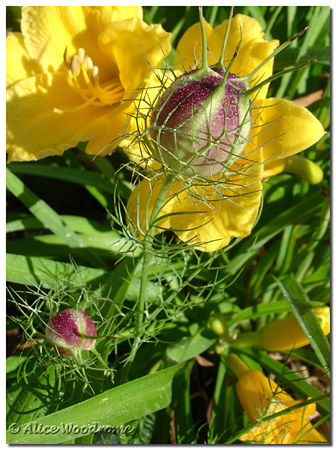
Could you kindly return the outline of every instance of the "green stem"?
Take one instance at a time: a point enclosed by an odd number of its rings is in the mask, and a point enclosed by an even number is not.
[[[229,18],[227,24],[223,41],[220,58],[218,62],[218,63],[223,70],[224,72],[226,68],[225,59],[225,52],[228,38],[232,20],[234,7],[232,5],[230,12]]]
[[[144,238],[144,245],[143,262],[141,282],[140,289],[140,294],[136,327],[136,335],[139,336],[142,334],[143,317],[144,313],[144,307],[146,295],[147,282],[148,278],[148,264],[150,257],[149,251],[151,246],[151,242],[154,236],[155,232],[155,223],[156,223],[168,190],[173,180],[174,176],[169,174],[163,184],[153,209],[148,230]]]
[[[205,71],[208,69],[207,54],[207,41],[206,30],[205,28],[202,7],[199,7],[199,14],[201,30],[202,40],[202,70]]]
[[[230,341],[230,344],[232,347],[239,348],[251,346],[260,346],[259,336],[259,332],[250,332],[246,333],[243,333],[238,336],[236,340]]]
[[[144,315],[148,275],[150,255],[150,250],[152,245],[152,241],[155,233],[155,226],[160,212],[169,188],[174,178],[174,174],[169,174],[163,184],[160,191],[151,214],[149,226],[146,235],[144,236],[143,249],[143,262],[141,276],[137,318],[135,332],[135,336],[125,370],[123,376],[123,382],[126,382],[128,377],[129,371],[138,349],[141,344],[144,330],[143,324],[144,320]]]

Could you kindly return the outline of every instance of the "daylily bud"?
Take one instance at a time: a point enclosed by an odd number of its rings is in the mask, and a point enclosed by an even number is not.
[[[56,347],[61,354],[69,355],[75,353],[81,352],[83,350],[93,350],[96,341],[87,337],[90,336],[95,337],[97,334],[95,325],[87,314],[81,310],[67,309],[58,313],[49,321],[45,331],[45,335],[48,342]]]
[[[205,71],[201,69],[184,74],[174,81],[167,89],[158,101],[154,108],[151,119],[152,130],[151,135],[155,147],[154,155],[175,170],[191,176],[195,174],[205,177],[210,177],[223,171],[230,155],[239,156],[245,147],[251,130],[250,97],[245,92],[248,88],[247,81],[237,77],[218,68],[208,69]]]
[[[282,319],[276,320],[267,324],[259,330],[259,340],[260,346],[269,351],[278,351],[291,350],[294,348],[299,348],[309,344],[309,341],[297,320],[293,314],[292,314]],[[314,311],[320,323],[323,333],[326,335],[330,333],[330,307],[316,307]]]
[[[296,174],[313,185],[320,183],[323,179],[324,174],[322,169],[318,165],[311,161],[299,155],[293,155],[286,158],[284,162],[285,162],[284,171],[290,173]]]

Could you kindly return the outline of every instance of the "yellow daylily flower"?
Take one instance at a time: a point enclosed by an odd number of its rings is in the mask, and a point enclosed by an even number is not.
[[[316,408],[316,404],[312,403],[300,408],[294,409],[273,419],[267,420],[267,417],[285,410],[300,403],[300,401],[295,400],[273,381],[269,379],[261,372],[257,370],[250,370],[239,358],[234,355],[229,355],[227,362],[228,366],[235,374],[238,378],[236,386],[236,391],[240,402],[249,419],[252,424],[257,423],[256,427],[249,431],[239,438],[242,441],[248,441],[259,444],[316,444],[327,443],[327,441],[311,424],[307,418],[315,413]]]
[[[239,160],[230,167],[231,175],[222,183],[219,175],[212,176],[209,182],[179,178],[173,182],[167,194],[165,203],[159,216],[164,217],[157,222],[156,234],[165,229],[171,229],[184,242],[188,241],[201,251],[215,251],[228,245],[232,237],[244,238],[250,234],[256,220],[260,205],[262,190],[262,181],[284,170],[288,158],[316,143],[325,134],[322,125],[308,110],[296,103],[283,99],[266,98],[268,85],[266,84],[252,94],[252,127],[247,144]],[[232,19],[225,52],[225,60],[229,64],[240,41],[241,45],[230,71],[239,77],[244,77],[255,71],[253,78],[250,82],[250,88],[271,76],[273,69],[273,59],[268,60],[258,71],[259,65],[268,58],[279,45],[278,40],[266,41],[259,22],[252,18],[239,14]],[[155,201],[165,180],[165,175],[144,178],[135,189],[128,202],[130,220],[141,230],[140,234],[145,234]],[[182,37],[177,47],[174,70],[179,71],[189,71],[202,61],[201,44],[202,40],[200,24],[194,24]],[[214,29],[205,22],[205,31],[207,36],[208,64],[214,64],[218,59],[221,52],[223,38],[228,22],[227,20]],[[314,178],[315,182],[320,182],[320,175]],[[293,162],[290,170],[294,171]]]
[[[126,131],[126,113],[131,110],[133,101],[152,76],[152,67],[159,67],[165,55],[170,52],[170,33],[166,33],[160,25],[147,25],[142,19],[142,8],[138,6],[99,6],[95,7],[81,6],[34,6],[22,8],[22,33],[10,33],[7,37],[6,61],[7,83],[7,143],[8,161],[28,161],[61,154],[81,141],[89,141],[86,150],[90,154],[110,155]]]

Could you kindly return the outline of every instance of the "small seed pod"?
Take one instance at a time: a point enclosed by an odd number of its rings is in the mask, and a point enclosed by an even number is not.
[[[92,350],[95,345],[95,339],[89,339],[88,336],[95,337],[97,334],[95,325],[87,314],[81,310],[71,309],[66,309],[55,315],[48,323],[45,332],[46,340],[58,349],[59,353],[67,355],[80,353],[83,350]]]

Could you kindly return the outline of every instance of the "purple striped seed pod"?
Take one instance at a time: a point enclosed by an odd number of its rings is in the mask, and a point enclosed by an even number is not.
[[[87,336],[96,336],[97,334],[95,325],[87,314],[81,310],[71,309],[67,309],[58,313],[49,321],[45,330],[46,339],[51,345],[55,346],[61,354],[68,355],[80,352],[83,350],[92,350],[95,344],[95,340],[87,338]]]

